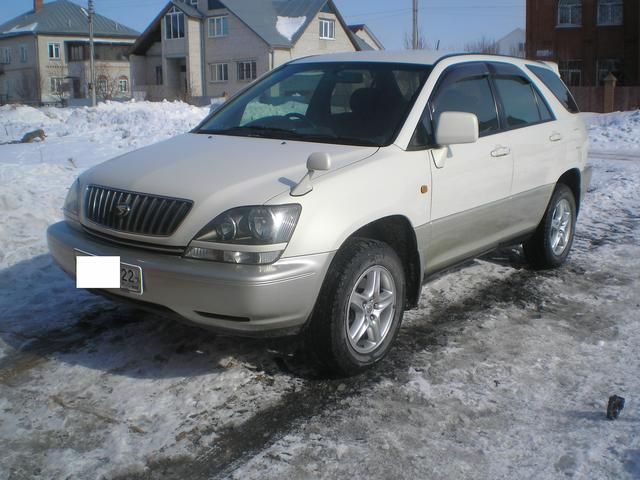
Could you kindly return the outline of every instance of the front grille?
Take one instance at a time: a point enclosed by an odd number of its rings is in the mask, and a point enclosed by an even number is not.
[[[95,241],[111,246],[121,246],[156,252],[173,255],[183,255],[186,249],[185,247],[177,246],[170,246],[154,244],[120,238],[90,229],[83,225],[83,231]]]
[[[85,216],[89,221],[101,226],[114,230],[127,233],[152,236],[168,236],[172,235],[193,207],[193,201],[127,191],[91,185],[87,189],[85,196]]]

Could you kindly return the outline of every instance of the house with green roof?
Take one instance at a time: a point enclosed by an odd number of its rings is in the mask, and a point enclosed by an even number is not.
[[[361,51],[365,42],[351,31],[332,0],[170,0],[136,42],[132,50],[131,62],[134,93],[141,98],[155,99],[188,97],[193,98],[211,98],[231,95],[270,70],[294,58],[323,53]]]
[[[43,103],[79,100],[90,97],[89,38],[88,12],[85,8],[68,0],[58,0],[45,3],[41,0],[34,0],[33,9],[0,25],[0,102]],[[99,99],[131,97],[131,79],[129,53],[139,33],[131,28],[96,13],[94,20],[96,75],[96,92]]]

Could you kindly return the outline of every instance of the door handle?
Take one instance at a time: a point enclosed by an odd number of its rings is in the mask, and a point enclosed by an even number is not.
[[[495,158],[507,156],[511,153],[511,151],[508,147],[500,146],[496,146],[496,148],[491,152],[491,156]]]
[[[553,132],[550,136],[549,139],[550,141],[555,142],[561,141],[563,137],[562,136],[561,134],[557,132]]]

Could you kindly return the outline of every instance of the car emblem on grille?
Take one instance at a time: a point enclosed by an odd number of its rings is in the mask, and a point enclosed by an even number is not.
[[[131,210],[131,206],[129,204],[123,203],[115,206],[115,210],[116,210],[115,214],[119,217],[125,217],[129,214]]]

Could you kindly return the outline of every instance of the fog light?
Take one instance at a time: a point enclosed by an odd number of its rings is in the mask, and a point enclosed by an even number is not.
[[[228,263],[236,264],[257,265],[262,265],[274,263],[279,259],[283,251],[282,250],[266,252],[244,252],[229,250],[221,250],[198,247],[188,247],[185,253],[185,257],[194,259]]]

